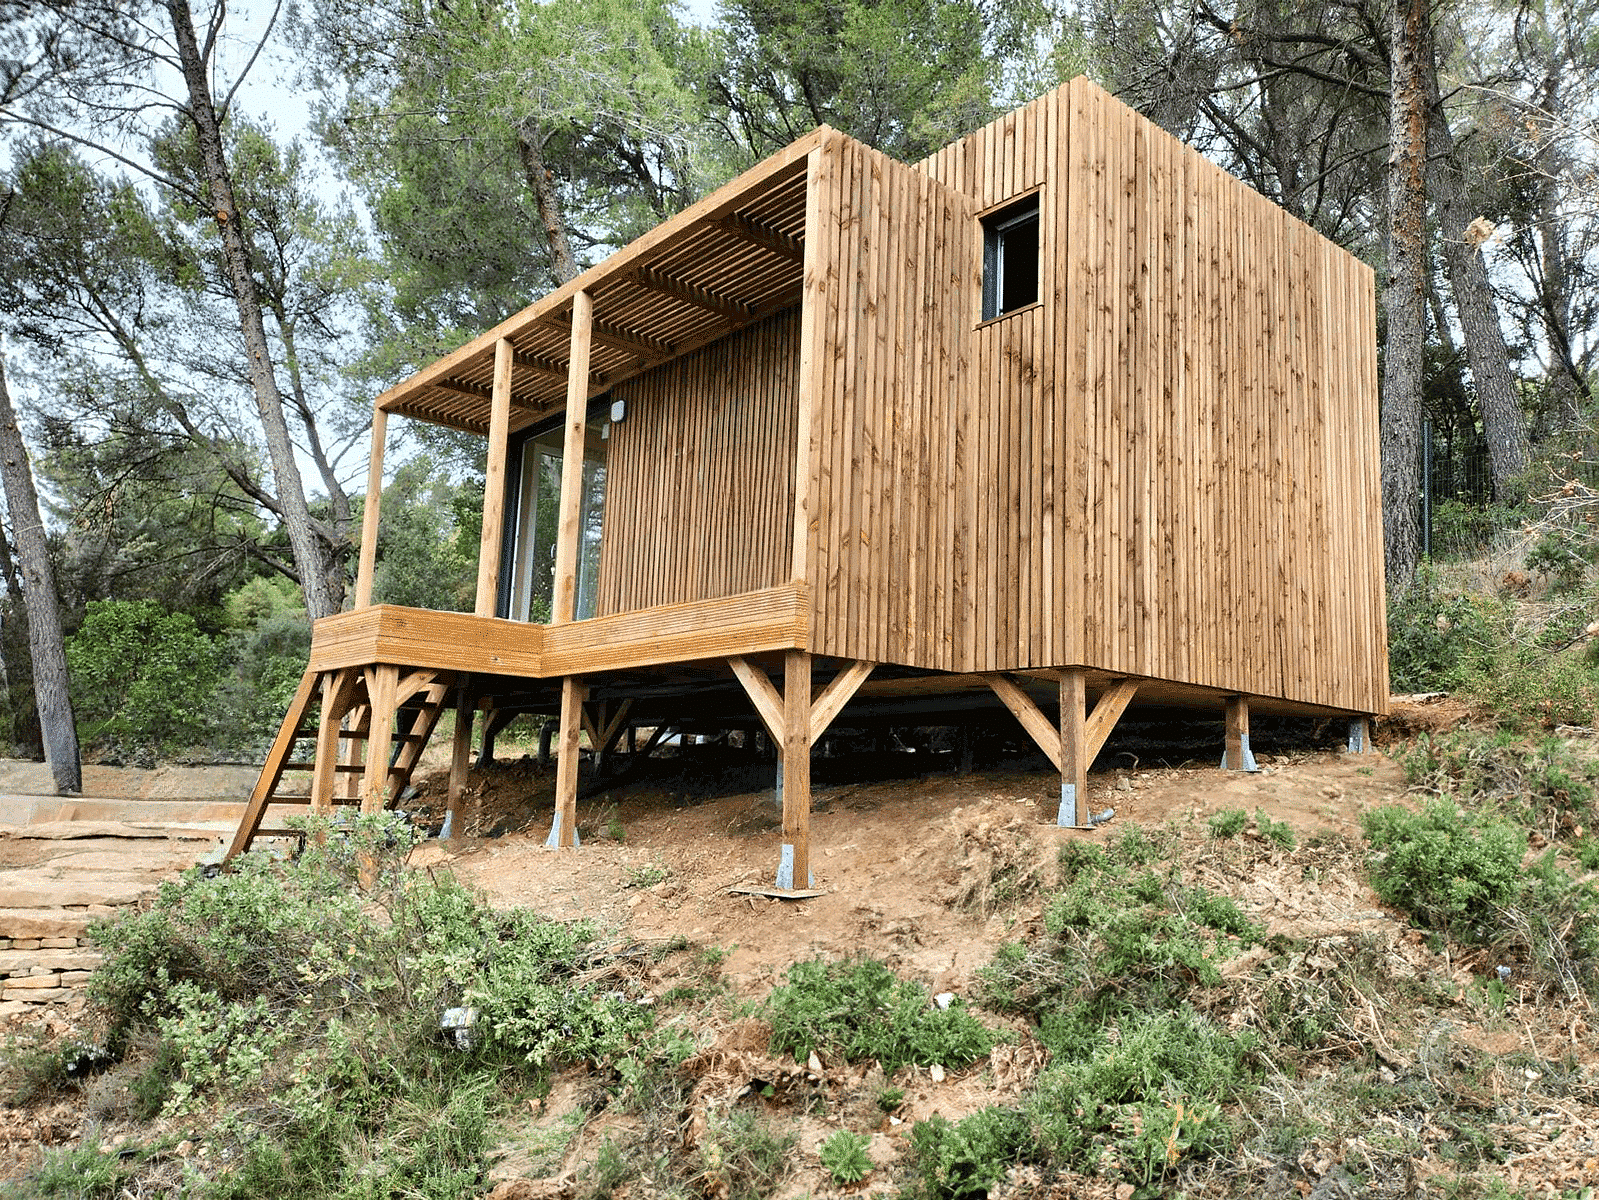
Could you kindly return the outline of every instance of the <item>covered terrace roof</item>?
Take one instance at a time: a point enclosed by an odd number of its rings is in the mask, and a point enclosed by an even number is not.
[[[798,302],[803,282],[807,155],[831,132],[825,125],[810,133],[507,320],[380,395],[377,405],[385,411],[483,434],[488,433],[496,343],[506,338],[514,349],[509,428],[516,431],[565,408],[573,300],[578,291],[588,290],[594,302],[589,394],[599,395],[619,382]]]

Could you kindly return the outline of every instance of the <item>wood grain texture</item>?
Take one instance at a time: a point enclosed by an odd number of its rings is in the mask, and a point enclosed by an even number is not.
[[[1072,664],[1352,711],[1386,712],[1387,688],[1378,468],[1373,276],[1371,270],[1090,83],[1081,78],[923,161],[918,167],[987,210],[1038,186],[1044,231],[1039,304],[976,327],[971,382],[977,428],[956,440],[958,464],[945,483],[960,495],[962,469],[975,473],[979,486],[965,513],[978,544],[965,612],[979,633],[961,642],[952,669],[970,671]]]

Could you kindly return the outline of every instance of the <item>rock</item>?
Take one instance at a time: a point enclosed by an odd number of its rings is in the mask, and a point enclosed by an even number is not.
[[[101,954],[94,949],[74,947],[70,950],[56,949],[29,950],[14,943],[13,948],[0,951],[0,976],[19,975],[38,969],[53,971],[68,970],[91,970],[103,960]]]
[[[59,976],[55,971],[47,974],[7,978],[3,984],[5,991],[8,995],[13,991],[55,988],[60,987]]]
[[[83,911],[70,911],[54,908],[0,908],[0,933],[5,939],[32,938],[40,939],[69,938],[76,940],[93,920],[91,914]]]
[[[77,994],[74,989],[65,987],[15,988],[8,981],[4,991],[0,993],[0,1001],[24,1001],[30,1004],[45,1003],[76,998]]]

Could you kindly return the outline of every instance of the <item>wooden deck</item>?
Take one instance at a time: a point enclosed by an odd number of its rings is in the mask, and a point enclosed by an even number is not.
[[[660,606],[554,626],[380,604],[316,621],[308,670],[314,673],[379,664],[540,679],[595,672],[808,648],[809,600],[805,586],[794,584],[720,598]]]

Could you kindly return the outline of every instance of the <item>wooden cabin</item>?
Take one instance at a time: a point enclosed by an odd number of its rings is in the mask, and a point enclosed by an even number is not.
[[[1249,711],[1351,718],[1354,741],[1387,700],[1373,271],[1362,263],[1081,77],[910,166],[823,126],[377,399],[355,608],[316,623],[309,666],[232,849],[249,845],[301,742],[315,742],[309,806],[392,804],[443,708],[457,708],[452,798],[470,760],[474,713],[559,714],[554,845],[573,845],[580,739],[605,752],[629,728],[663,729],[678,719],[765,730],[779,751],[783,815],[779,886],[807,883],[810,749],[833,722],[901,712],[903,725],[927,724],[955,706],[1005,705],[1061,771],[1060,823],[1086,824],[1085,770],[1129,704],[1209,709],[1224,717],[1226,764],[1249,767]],[[371,604],[386,427],[394,415],[473,431],[487,438],[487,498],[474,614]]]

